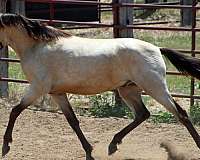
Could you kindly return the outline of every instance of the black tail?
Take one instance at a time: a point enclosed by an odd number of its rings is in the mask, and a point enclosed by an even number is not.
[[[160,48],[161,54],[163,54],[180,72],[186,75],[189,75],[196,78],[200,80],[200,59],[194,57],[188,56],[176,51],[170,49],[164,48]]]

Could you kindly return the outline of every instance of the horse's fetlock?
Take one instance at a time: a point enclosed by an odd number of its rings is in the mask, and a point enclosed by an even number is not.
[[[89,143],[84,145],[83,144],[84,151],[85,149],[86,156],[91,156],[93,149],[93,148]]]
[[[86,160],[93,160],[95,159],[91,156],[91,152],[90,154],[86,154]]]
[[[89,144],[85,149],[86,153],[91,153],[93,151],[93,147]]]
[[[112,141],[109,145],[108,150],[108,155],[111,155],[117,151],[117,145],[112,143]]]
[[[122,139],[118,136],[121,136],[117,134],[113,137],[113,139],[111,143],[116,144],[121,144],[122,143]]]

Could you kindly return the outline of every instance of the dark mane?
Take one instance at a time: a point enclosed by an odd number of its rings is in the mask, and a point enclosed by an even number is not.
[[[27,18],[23,16],[15,14],[1,14],[0,17],[0,28],[3,28],[7,26],[20,26],[24,28],[27,32],[29,36],[35,40],[46,41],[51,41],[59,38],[60,37],[70,37],[71,35],[65,32],[60,30],[43,24],[38,21],[34,21]]]

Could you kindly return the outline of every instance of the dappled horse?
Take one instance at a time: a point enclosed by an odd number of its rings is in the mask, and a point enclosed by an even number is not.
[[[172,50],[164,48],[159,48],[149,43],[136,39],[130,38],[108,39],[92,39],[76,37],[62,31],[49,26],[46,26],[36,21],[30,20],[20,15],[10,14],[2,14],[0,17],[0,42],[4,45],[9,45],[15,50],[21,61],[22,68],[30,84],[29,88],[19,104],[12,109],[6,131],[4,137],[2,151],[3,157],[9,152],[10,148],[9,143],[12,143],[12,133],[15,121],[22,111],[34,102],[38,98],[46,94],[50,94],[59,105],[70,125],[77,135],[86,153],[86,159],[93,159],[92,154],[92,147],[86,139],[79,126],[79,122],[76,117],[69,102],[65,93],[88,95],[100,93],[111,90],[117,89],[120,95],[130,108],[135,112],[135,120],[115,135],[110,144],[107,152],[112,155],[117,149],[117,145],[121,143],[123,138],[130,132],[150,116],[149,112],[146,108],[142,101],[141,94],[144,91],[161,104],[169,111],[174,114],[177,119],[186,127],[199,148],[200,146],[200,137],[190,121],[186,112],[174,100],[169,93],[166,83],[166,67],[161,54],[167,57],[179,71],[200,79],[200,60],[192,57],[186,56]]]

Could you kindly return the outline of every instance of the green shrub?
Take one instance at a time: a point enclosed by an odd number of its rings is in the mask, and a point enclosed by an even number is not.
[[[151,115],[150,121],[154,122],[155,123],[172,123],[176,122],[176,119],[175,118],[171,113],[167,112],[159,111],[157,114]]]
[[[194,104],[196,105],[191,106],[189,111],[190,115],[190,117],[193,123],[197,125],[200,125],[200,107],[199,103]]]
[[[89,113],[94,116],[97,117],[120,117],[129,118],[133,118],[132,112],[130,110],[125,104],[121,106],[119,106],[115,104],[115,100],[114,96],[112,92],[108,92],[101,94],[93,96],[92,96],[88,99],[90,99],[91,108],[89,109]]]

